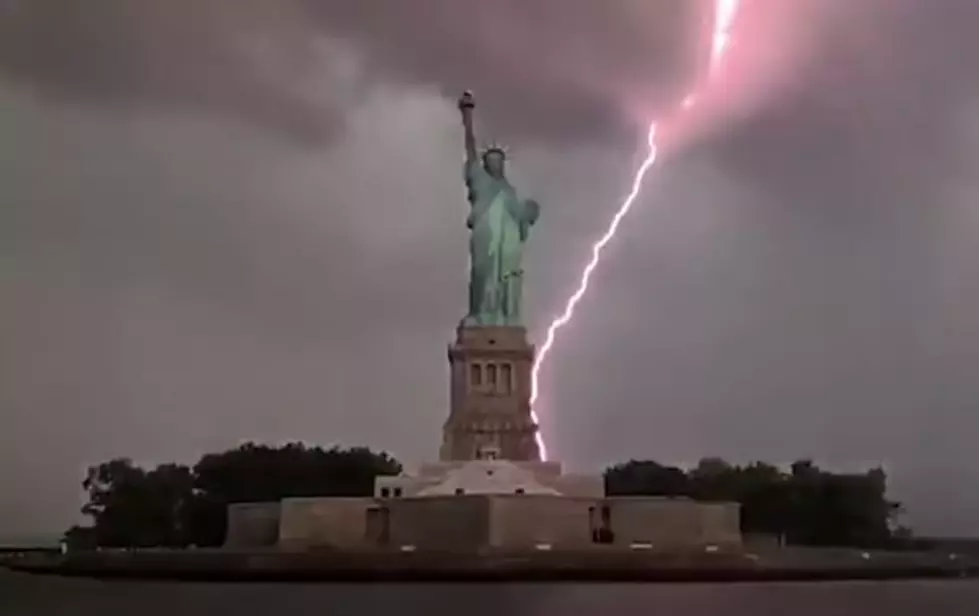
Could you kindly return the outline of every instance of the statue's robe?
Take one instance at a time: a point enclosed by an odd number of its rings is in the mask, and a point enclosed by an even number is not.
[[[523,272],[522,265],[523,246],[529,235],[529,230],[540,214],[536,202],[519,199],[514,189],[505,178],[495,178],[486,171],[479,160],[466,163],[465,174],[471,208],[467,223],[471,231],[470,244],[470,290],[469,313],[464,322],[468,325],[521,325]]]

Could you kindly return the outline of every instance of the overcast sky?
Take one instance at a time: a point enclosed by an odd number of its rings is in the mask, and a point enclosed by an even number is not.
[[[462,136],[453,96],[468,86],[476,91],[481,134],[510,144],[517,189],[543,203],[528,255],[528,326],[536,341],[575,284],[591,243],[604,229],[642,153],[643,123],[680,96],[702,67],[704,9],[693,0],[146,0],[0,0],[0,533],[59,530],[76,517],[84,468],[114,456],[184,462],[248,439],[370,445],[412,464],[436,456],[448,400],[445,349],[465,308],[467,231],[460,171]],[[572,326],[564,329],[542,379],[541,413],[550,448],[572,467],[588,470],[632,457],[687,464],[707,455],[785,463],[804,456],[841,471],[883,463],[919,530],[979,533],[979,377],[979,82],[974,64],[979,6],[974,0],[755,0],[746,2],[729,70],[704,99],[700,136],[682,143],[654,173],[596,276]]]

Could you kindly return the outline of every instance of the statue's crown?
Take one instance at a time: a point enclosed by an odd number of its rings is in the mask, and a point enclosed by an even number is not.
[[[482,156],[484,157],[492,153],[496,153],[501,155],[505,158],[509,157],[508,156],[508,147],[495,141],[482,148]]]

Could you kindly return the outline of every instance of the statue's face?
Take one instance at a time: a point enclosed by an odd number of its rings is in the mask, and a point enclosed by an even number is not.
[[[489,152],[484,157],[484,166],[487,172],[492,176],[497,178],[501,178],[504,176],[505,166],[505,158],[502,153],[494,152]]]

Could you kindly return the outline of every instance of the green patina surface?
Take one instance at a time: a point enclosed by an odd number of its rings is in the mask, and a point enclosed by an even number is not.
[[[536,201],[520,198],[505,176],[504,170],[506,155],[501,148],[490,147],[481,155],[477,155],[472,125],[472,111],[474,104],[471,93],[465,93],[458,103],[463,115],[467,158],[464,169],[464,176],[469,192],[470,212],[466,223],[471,232],[470,253],[469,310],[462,324],[469,326],[522,326],[523,288],[524,281],[523,252],[532,227],[539,217],[540,207]]]
[[[470,291],[469,312],[464,322],[468,325],[488,325],[501,326],[522,325],[523,285],[524,281],[523,258],[524,246],[528,238],[530,229],[539,216],[539,205],[534,201],[520,199],[514,189],[504,177],[493,177],[478,160],[466,163],[465,175],[470,191],[471,210],[467,223],[471,231],[470,244]]]

